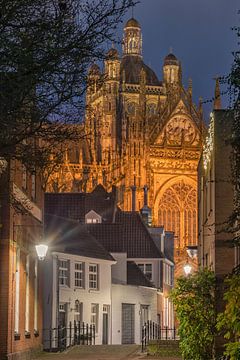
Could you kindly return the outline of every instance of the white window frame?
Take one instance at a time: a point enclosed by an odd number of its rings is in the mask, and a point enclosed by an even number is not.
[[[89,282],[88,280],[89,289],[92,290],[99,290],[99,268],[98,264],[90,263],[88,267],[89,276],[88,277]],[[91,270],[91,266],[93,269],[95,270]]]
[[[91,325],[95,325],[95,332],[98,333],[98,329],[99,313],[99,304],[93,303],[91,305]]]
[[[38,332],[38,259],[35,259],[34,270],[34,332]]]
[[[150,281],[154,280],[153,279],[153,264],[148,262],[146,263],[138,263],[137,265],[148,279]],[[146,267],[150,265],[151,267],[151,271],[147,270]]]
[[[58,277],[59,285],[64,287],[69,287],[70,271],[70,261],[67,259],[59,259],[58,262]],[[65,262],[66,266],[63,266]]]
[[[74,316],[74,320],[77,322],[82,322],[83,320],[83,302],[75,301]],[[75,318],[79,317],[79,319],[78,320]]]
[[[15,281],[15,315],[14,330],[15,334],[18,334],[19,332],[19,311],[20,293],[20,257],[21,257],[20,253],[20,249],[18,246],[16,249],[16,262]]]
[[[29,333],[29,315],[30,317],[29,308],[30,304],[29,297],[29,285],[30,267],[30,254],[26,255],[26,265],[25,269],[26,279],[26,292],[25,297],[26,295],[25,308],[25,332],[28,333]]]
[[[84,276],[85,272],[84,270],[85,266],[84,262],[75,262],[74,265],[74,287],[79,288],[84,288]],[[81,265],[81,269],[78,269],[75,267],[79,265]],[[79,282],[79,284],[75,284],[78,282]],[[79,276],[81,277],[78,277]]]

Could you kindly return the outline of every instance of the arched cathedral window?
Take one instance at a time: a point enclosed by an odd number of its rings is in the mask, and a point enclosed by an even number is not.
[[[160,200],[159,205],[158,220],[159,218],[159,225],[164,225],[166,231],[174,231],[176,238],[176,246],[182,248],[188,245],[197,245],[197,198],[196,189],[190,185],[181,181],[173,185],[166,190]]]

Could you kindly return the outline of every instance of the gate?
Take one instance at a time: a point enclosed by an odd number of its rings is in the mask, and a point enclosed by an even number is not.
[[[158,324],[154,322],[150,321],[147,321],[142,327],[142,337],[141,341],[142,347],[142,352],[144,352],[150,340],[178,340],[179,338],[175,327],[173,328],[163,327],[163,328]]]

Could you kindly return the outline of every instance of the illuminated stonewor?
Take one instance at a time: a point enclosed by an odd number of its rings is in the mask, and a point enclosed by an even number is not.
[[[135,209],[140,210],[144,203],[143,185],[148,186],[148,205],[152,210],[152,225],[164,225],[166,230],[175,231],[175,239],[177,270],[179,274],[186,259],[186,245],[197,245],[197,168],[202,145],[201,136],[203,125],[201,103],[198,110],[192,101],[192,84],[191,80],[186,91],[182,85],[181,66],[180,61],[171,53],[165,57],[163,67],[163,80],[160,81],[154,71],[143,62],[141,27],[135,19],[130,19],[124,27],[123,46],[123,53],[121,57],[115,48],[110,49],[107,54],[102,72],[98,65],[94,64],[89,71],[89,85],[86,98],[86,116],[85,125],[86,139],[80,144],[67,150],[65,163],[61,170],[50,178],[48,191],[90,191],[100,182],[109,192],[114,184],[118,191],[118,205],[125,210],[133,209],[132,199],[136,199]],[[132,197],[132,189],[135,184],[136,196]]]

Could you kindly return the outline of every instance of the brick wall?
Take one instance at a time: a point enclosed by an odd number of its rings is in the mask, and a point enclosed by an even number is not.
[[[0,200],[1,204],[0,211],[0,249],[1,253],[0,270],[0,317],[1,321],[0,332],[0,359],[32,359],[34,352],[41,348],[42,338],[42,310],[41,275],[39,270],[38,297],[38,326],[39,334],[34,334],[34,264],[36,256],[34,249],[34,243],[40,236],[42,232],[41,227],[41,223],[26,211],[21,212],[17,211],[16,205],[10,195],[13,182],[22,190],[22,180],[21,167],[14,162],[0,178]],[[16,248],[20,248],[20,281],[19,322],[19,335],[17,338],[14,333],[15,325],[15,293],[16,271]],[[29,253],[30,264],[29,273],[29,335],[25,336],[26,285],[26,257]],[[27,177],[27,187],[24,192],[28,196],[30,200],[35,202],[37,206],[41,206],[43,197],[40,186],[37,186],[37,197],[33,200],[31,197],[31,178],[29,174]],[[18,210],[24,210],[18,206]]]

